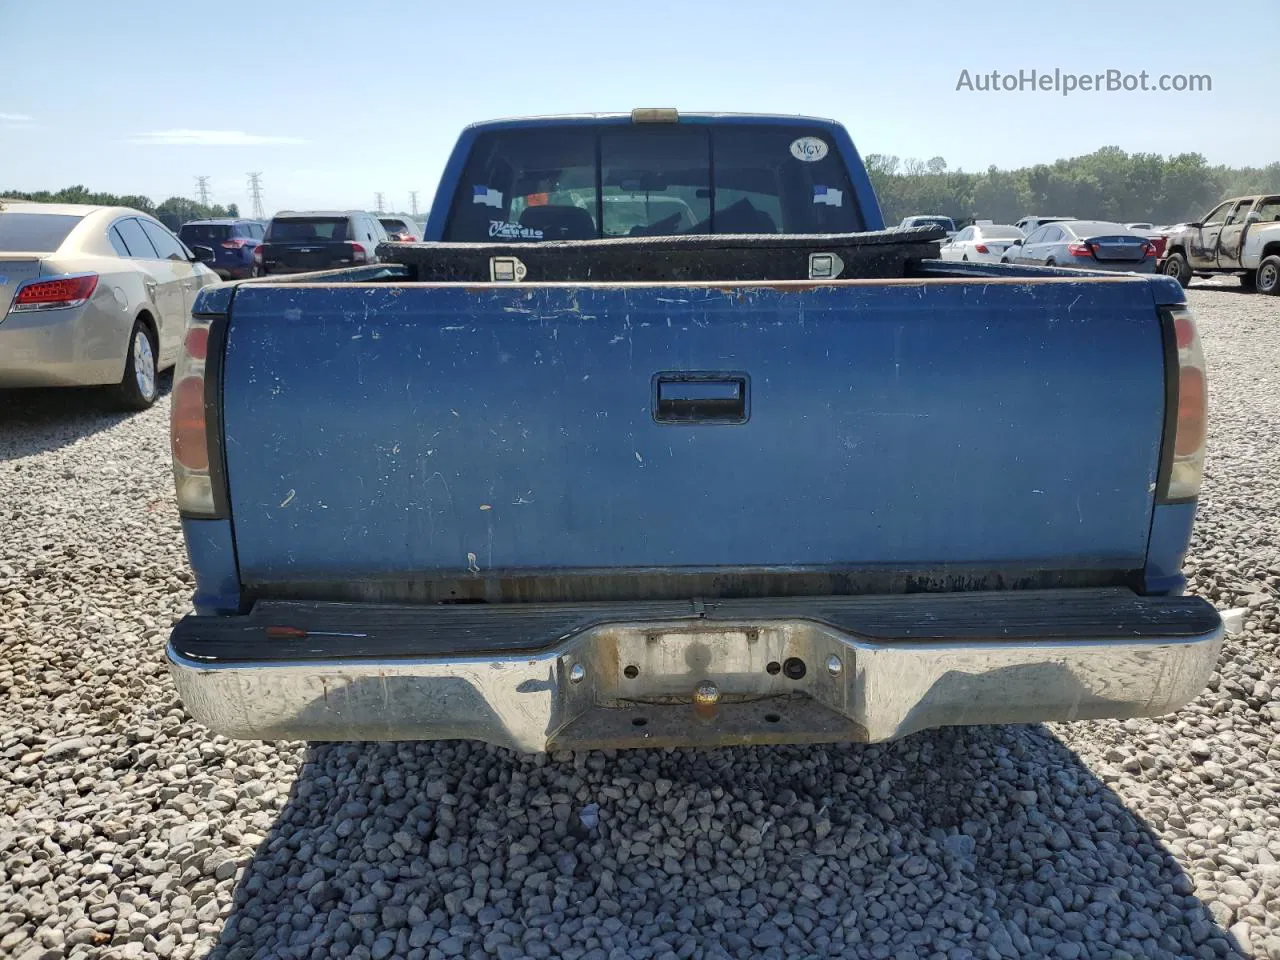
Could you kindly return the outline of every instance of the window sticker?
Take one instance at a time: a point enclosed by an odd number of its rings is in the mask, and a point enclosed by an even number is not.
[[[500,191],[481,185],[475,185],[473,188],[473,203],[478,204],[501,208],[503,203],[503,195]]]
[[[813,203],[839,207],[843,205],[843,190],[821,185],[814,185]]]
[[[806,162],[813,162],[820,161],[828,155],[828,145],[819,138],[811,136],[804,136],[793,141],[790,145],[790,152],[796,159]]]
[[[539,240],[543,239],[543,230],[525,227],[517,223],[499,220],[490,220],[489,233],[490,238],[509,239],[526,239]]]

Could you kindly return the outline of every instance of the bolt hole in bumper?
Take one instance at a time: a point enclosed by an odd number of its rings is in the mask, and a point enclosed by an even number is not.
[[[189,712],[216,732],[236,738],[333,740],[474,739],[523,751],[660,746],[702,746],[892,740],[934,726],[1156,716],[1175,711],[1201,692],[1217,662],[1225,617],[1199,597],[1139,597],[1124,588],[927,595],[694,602],[425,606],[261,601],[244,617],[189,616],[176,626],[167,651],[171,673]],[[1238,629],[1238,611],[1230,611],[1225,623]]]

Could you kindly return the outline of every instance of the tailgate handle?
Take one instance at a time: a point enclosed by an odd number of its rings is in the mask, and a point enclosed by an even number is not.
[[[655,374],[653,384],[653,417],[659,423],[744,423],[749,417],[749,378],[743,373],[710,373],[676,372]]]

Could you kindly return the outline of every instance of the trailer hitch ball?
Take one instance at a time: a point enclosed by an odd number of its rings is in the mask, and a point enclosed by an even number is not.
[[[696,686],[693,697],[693,708],[696,717],[705,723],[715,719],[721,695],[720,691],[716,684],[707,679]]]

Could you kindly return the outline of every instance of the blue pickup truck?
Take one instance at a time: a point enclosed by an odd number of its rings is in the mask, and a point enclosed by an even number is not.
[[[1224,620],[1205,600],[1183,595],[1182,565],[1201,487],[1207,387],[1195,323],[1170,278],[938,261],[938,231],[887,230],[861,160],[843,126],[823,119],[641,112],[503,121],[467,127],[450,156],[421,244],[387,244],[377,265],[217,285],[200,293],[173,388],[172,441],[178,499],[195,583],[194,612],[175,627],[166,653],[189,712],[227,737],[335,740],[471,738],[522,750],[887,740],[938,725],[1149,716],[1173,712],[1201,691],[1217,660]]]

